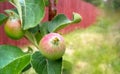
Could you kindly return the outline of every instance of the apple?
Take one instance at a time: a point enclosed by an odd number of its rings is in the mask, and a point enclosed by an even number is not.
[[[61,58],[65,52],[65,50],[66,48],[64,39],[60,34],[56,33],[50,33],[46,35],[45,35],[40,41],[39,45],[41,53],[47,58],[51,60],[56,60]]]
[[[6,35],[12,39],[16,40],[21,39],[24,35],[24,33],[21,27],[21,24],[19,19],[15,18],[8,18],[8,19],[5,24],[4,28]]]

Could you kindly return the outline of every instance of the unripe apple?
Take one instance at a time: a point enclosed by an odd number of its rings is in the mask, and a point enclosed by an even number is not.
[[[39,44],[40,50],[43,55],[47,58],[51,60],[55,60],[60,59],[63,55],[65,51],[66,47],[65,44],[64,39],[60,34],[56,33],[51,33],[46,35],[45,35],[41,40]]]
[[[9,38],[10,37],[12,39],[17,40],[23,37],[24,33],[21,27],[21,25],[20,20],[16,18],[17,19],[13,18],[9,18],[6,22],[4,28],[5,32]]]

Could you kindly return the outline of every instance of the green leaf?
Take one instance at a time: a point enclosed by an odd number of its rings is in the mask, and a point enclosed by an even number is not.
[[[38,44],[41,38],[45,35],[49,33],[48,30],[48,24],[50,23],[46,22],[45,23],[41,23],[41,24],[36,26],[36,27],[28,29],[28,32],[26,32],[26,37],[31,41],[33,42],[31,43],[35,43],[35,41],[37,41],[37,45]]]
[[[48,27],[49,32],[55,32],[71,24],[77,23],[81,21],[82,18],[81,17],[78,13],[73,13],[73,20],[69,20],[64,14],[59,14],[54,18],[53,19],[49,24]]]
[[[35,37],[35,34],[32,33],[28,31],[25,32],[25,37],[33,44],[37,47],[38,47],[38,45],[37,41]]]
[[[40,32],[42,35],[43,36],[49,33],[48,28],[49,22],[47,22],[40,24],[40,25],[39,29],[40,27]]]
[[[9,0],[7,0],[0,0],[0,2],[5,2]]]
[[[39,25],[36,26],[36,27],[28,29],[28,31],[34,34],[36,34],[39,30]]]
[[[20,3],[21,2],[24,0],[9,0],[9,2],[15,6],[18,12],[21,22],[22,23],[23,22],[22,19],[22,9]],[[20,2],[19,3],[19,1],[20,1]]]
[[[42,56],[40,52],[35,52],[32,57],[32,63],[33,67],[38,74],[61,74],[62,69],[61,71],[62,65],[62,59],[56,60],[57,61],[52,61],[47,59],[43,56]]]
[[[9,18],[19,18],[19,17],[16,11],[14,10],[6,10],[4,11],[8,14]]]
[[[36,27],[28,29],[28,30],[25,35],[33,44],[38,45],[38,43],[40,40],[42,36],[41,37],[42,34],[40,32],[40,28],[38,24]]]
[[[0,25],[1,25],[7,20],[7,16],[3,14],[0,14]]]
[[[45,4],[45,6],[49,6],[49,0],[44,0]]]
[[[40,41],[43,36],[42,35],[39,31],[35,36],[37,43],[39,44]]]
[[[31,68],[31,64],[29,64],[21,71],[24,72],[30,69]]]
[[[73,20],[70,22],[74,24],[74,23],[78,23],[82,20],[82,16],[81,18],[80,14],[74,12],[73,15]]]
[[[10,2],[14,5],[15,5],[18,10],[20,17],[23,17],[21,19],[22,21],[23,29],[26,30],[30,28],[32,28],[38,25],[41,20],[43,19],[44,15],[44,11],[45,5],[44,4],[44,0],[10,0]]]
[[[30,56],[31,58],[30,54],[26,54],[22,52],[20,48],[13,46],[5,45],[1,45],[0,48],[0,74],[20,74],[23,69],[30,63]]]
[[[35,36],[37,41],[37,43],[39,43],[41,38],[45,35],[49,33],[48,30],[48,28],[49,22],[44,22],[46,23],[41,23],[39,26],[39,30],[36,34]]]
[[[17,9],[15,8],[10,9],[18,15],[19,14]]]
[[[62,74],[72,74],[72,65],[73,67],[72,63],[66,60],[63,60],[63,70]]]

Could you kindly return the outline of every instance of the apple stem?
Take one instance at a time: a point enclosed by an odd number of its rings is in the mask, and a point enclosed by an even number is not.
[[[52,42],[54,45],[58,45],[59,43],[59,39],[56,37],[55,37]]]

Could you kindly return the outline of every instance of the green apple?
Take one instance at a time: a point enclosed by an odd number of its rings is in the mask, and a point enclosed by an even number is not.
[[[4,28],[5,32],[9,38],[10,37],[12,39],[16,40],[21,39],[24,35],[24,33],[21,27],[21,24],[19,19],[15,18],[9,18],[6,22]]]

